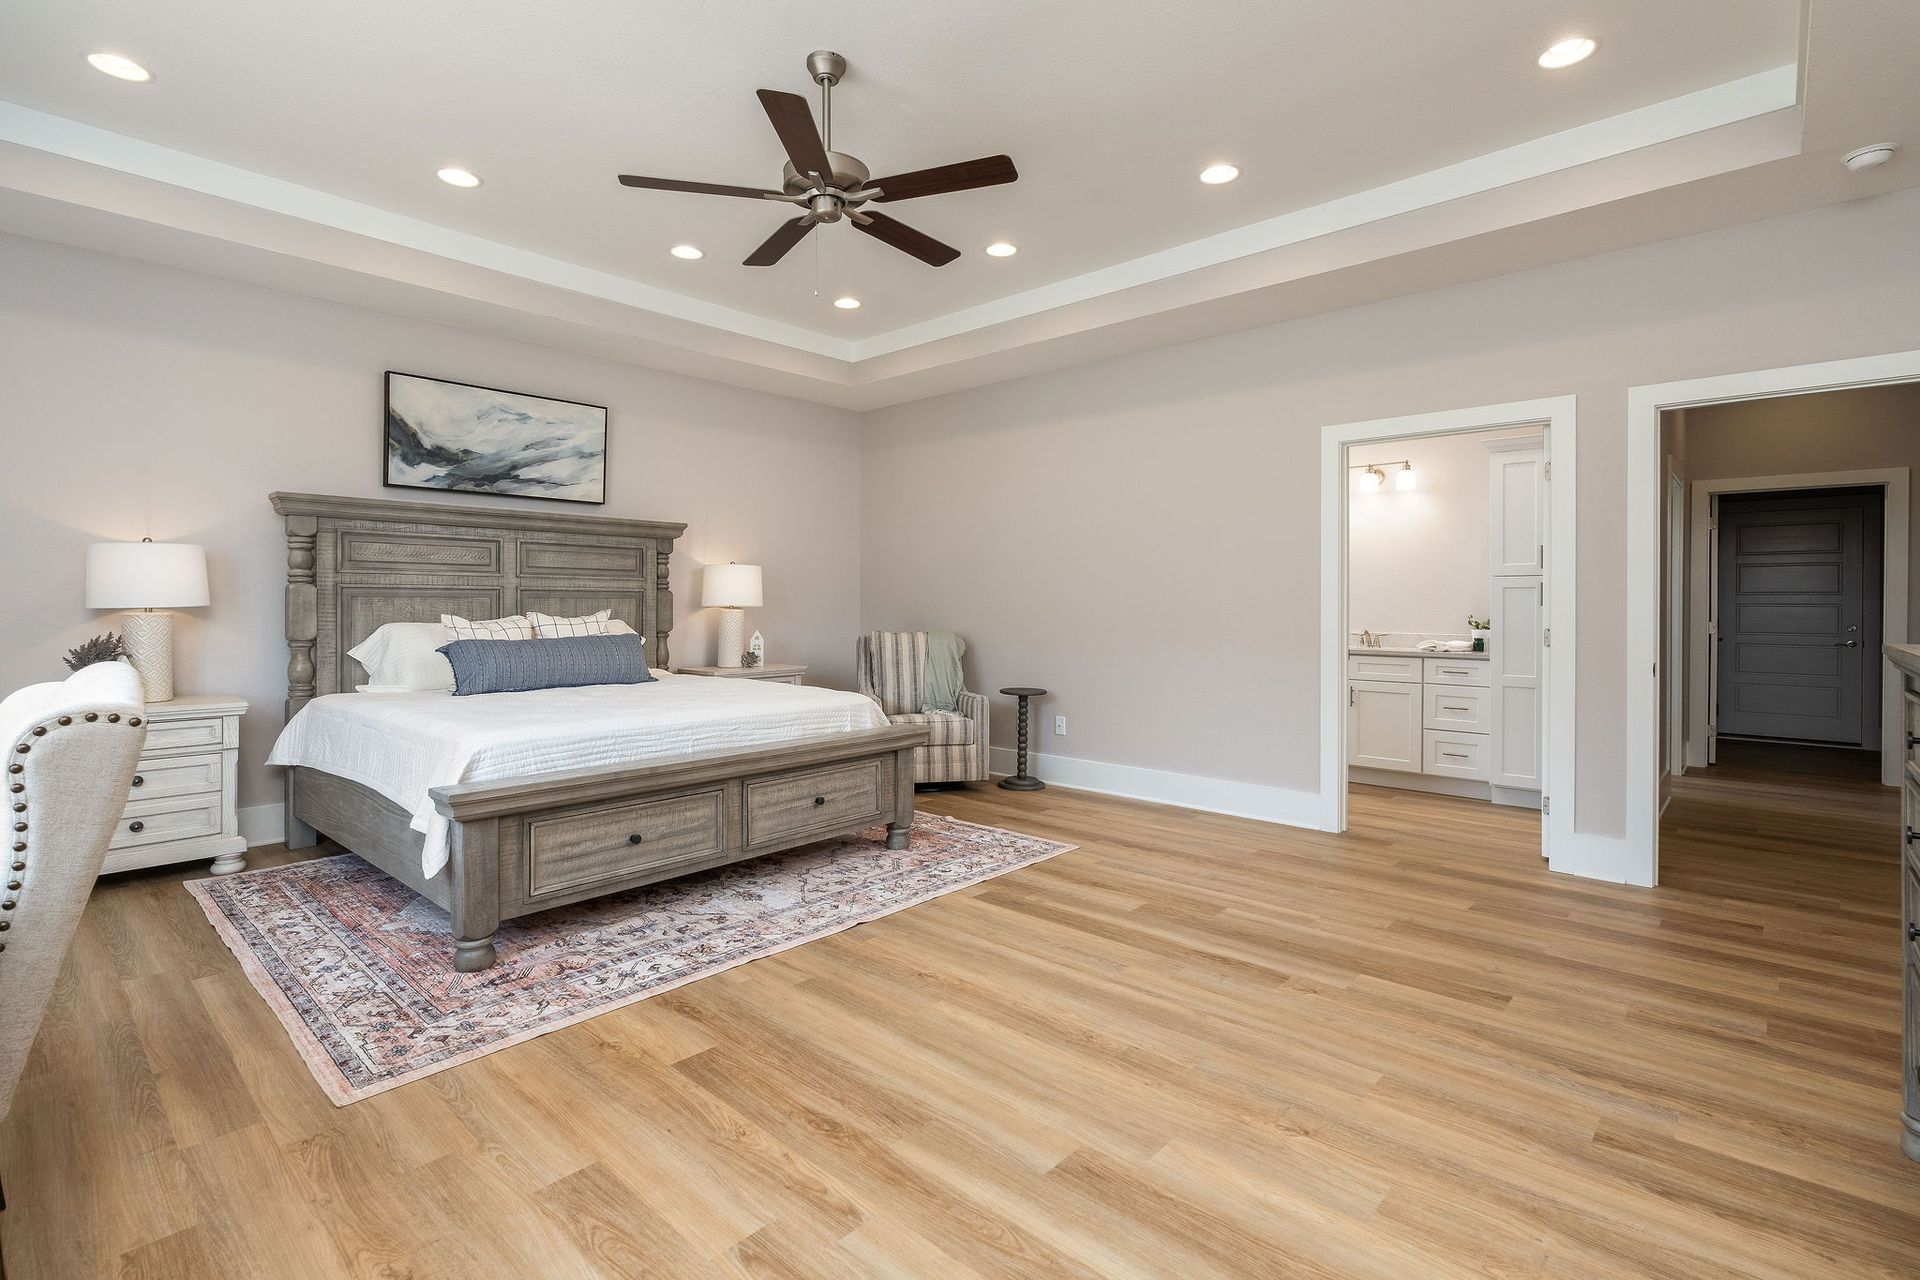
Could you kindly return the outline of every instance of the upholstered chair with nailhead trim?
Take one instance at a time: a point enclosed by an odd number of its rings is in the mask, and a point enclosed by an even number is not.
[[[131,666],[116,662],[87,666],[64,681],[28,686],[0,701],[0,796],[5,796],[6,868],[0,900],[0,1118],[10,1111],[12,1098],[79,920],[129,792],[131,780],[147,734],[140,681]]]

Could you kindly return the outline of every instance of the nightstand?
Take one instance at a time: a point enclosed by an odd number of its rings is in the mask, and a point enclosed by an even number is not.
[[[224,875],[244,869],[245,842],[238,832],[236,800],[238,721],[249,703],[233,696],[184,696],[146,706],[147,736],[125,807],[101,870],[105,873],[213,858],[212,872]]]
[[[680,667],[674,670],[676,674],[722,678],[746,679],[797,685],[801,685],[807,669],[806,665],[778,664],[763,664],[759,666],[730,668],[707,666]]]

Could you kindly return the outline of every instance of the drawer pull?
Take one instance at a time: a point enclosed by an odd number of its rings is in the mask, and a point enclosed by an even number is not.
[[[1469,758],[1467,754],[1454,752],[1443,752],[1442,755],[1450,759],[1459,759],[1464,760]]]
[[[137,774],[132,777],[131,785],[135,787],[143,786],[144,782],[143,776]]]
[[[1920,925],[1909,922],[1906,927],[1907,938],[1909,942],[1920,940]]]
[[[629,845],[637,845],[643,842],[644,838],[643,834],[639,833],[632,833],[627,837]]]
[[[1904,827],[1904,840],[1907,845],[1912,845],[1920,836],[1910,825]]]
[[[1464,712],[1471,710],[1469,706],[1449,705],[1443,705],[1442,709],[1447,711]]]
[[[1910,732],[1906,736],[1906,744],[1908,749],[1911,750],[1920,745],[1920,737]]]
[[[812,803],[816,806],[824,806],[826,803],[826,798],[823,796],[815,796]]]
[[[136,820],[129,824],[129,831],[133,833],[138,833],[144,830],[144,822]]]

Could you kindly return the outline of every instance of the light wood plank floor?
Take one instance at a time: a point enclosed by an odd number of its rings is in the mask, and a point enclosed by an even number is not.
[[[1893,793],[1842,772],[1803,785],[1759,755],[1683,781],[1668,820],[1664,887],[1650,892],[1550,876],[1538,863],[1534,815],[1412,793],[1356,790],[1353,833],[1341,838],[1055,790],[1020,796],[989,789],[923,796],[923,808],[1078,842],[1074,853],[588,1022],[341,1110],[330,1106],[173,873],[120,876],[97,891],[0,1143],[7,1269],[16,1277],[1179,1276],[1827,1277],[1914,1275],[1920,1266],[1920,1169],[1899,1157]]]

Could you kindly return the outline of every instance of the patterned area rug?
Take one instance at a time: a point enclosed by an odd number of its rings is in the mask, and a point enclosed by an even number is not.
[[[886,850],[883,828],[507,922],[497,935],[498,962],[480,974],[454,972],[447,914],[354,855],[344,854],[186,884],[288,1031],[316,1079],[335,1104],[341,1106],[662,992],[1051,857],[1076,847],[951,818],[917,816],[910,850]]]

